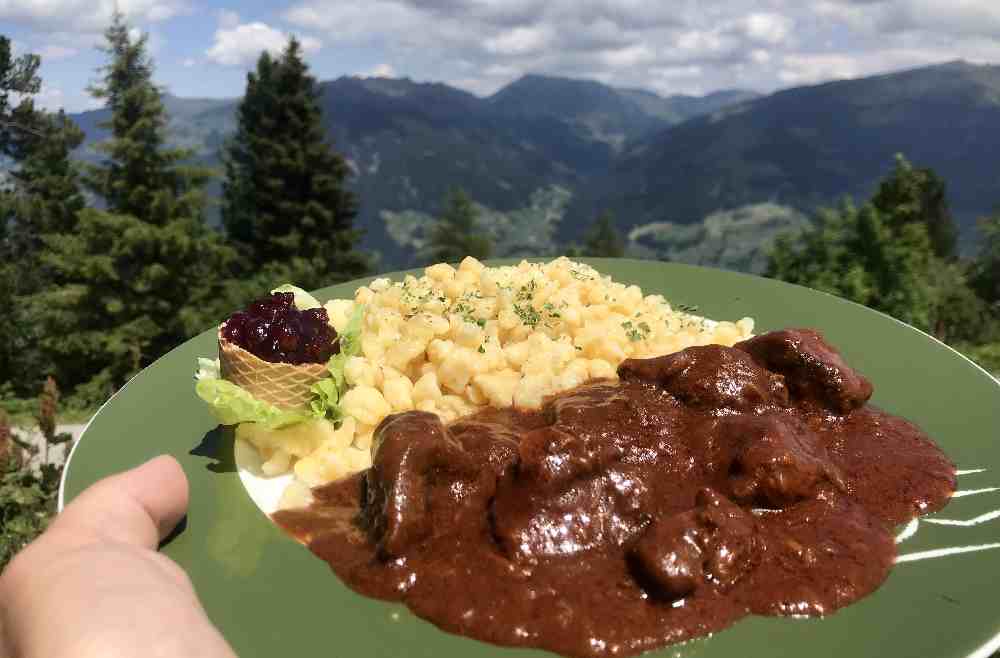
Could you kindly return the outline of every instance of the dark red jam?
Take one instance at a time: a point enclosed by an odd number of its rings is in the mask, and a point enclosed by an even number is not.
[[[224,339],[243,348],[261,359],[269,362],[297,364],[312,363],[324,363],[340,350],[336,331],[330,326],[327,312],[323,307],[301,311],[294,304],[294,295],[290,293],[273,293],[268,297],[256,300],[244,309],[233,314],[223,325],[222,334]]]

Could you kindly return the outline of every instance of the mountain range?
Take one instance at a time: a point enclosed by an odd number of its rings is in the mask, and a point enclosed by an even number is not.
[[[894,153],[903,153],[915,166],[930,167],[946,181],[950,205],[966,239],[971,236],[975,218],[995,210],[1000,199],[1000,67],[952,63],[872,77],[789,89],[738,104],[689,120],[630,147],[617,159],[614,170],[580,200],[611,208],[631,225],[668,220],[687,224],[718,209],[765,201],[806,209],[834,202],[839,197],[867,198],[893,166]]]
[[[483,207],[502,213],[525,208],[536,191],[555,186],[573,195],[556,231],[561,242],[573,242],[601,210],[612,209],[623,231],[645,236],[642,226],[694,225],[714,213],[759,204],[754,208],[789,208],[806,213],[847,195],[864,199],[893,165],[894,154],[902,152],[916,165],[932,167],[946,181],[954,212],[968,237],[975,217],[993,210],[1000,200],[996,158],[1000,146],[1000,67],[953,62],[909,71],[783,90],[766,96],[743,90],[726,90],[703,96],[661,96],[643,89],[621,89],[594,81],[527,75],[485,98],[439,83],[420,83],[405,79],[344,77],[318,85],[330,142],[348,159],[355,173],[353,184],[362,204],[358,222],[365,231],[364,247],[380,252],[385,268],[405,262],[407,246],[392,238],[385,219],[410,211],[434,215],[451,187],[461,187]],[[200,163],[218,165],[218,148],[234,128],[237,99],[183,99],[167,95],[170,141],[193,149]],[[89,135],[80,157],[95,159],[94,142],[105,137],[97,126],[107,116],[104,109],[73,116]]]

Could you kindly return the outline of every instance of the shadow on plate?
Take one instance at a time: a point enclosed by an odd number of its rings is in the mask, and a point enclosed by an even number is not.
[[[186,514],[174,529],[159,543],[158,550],[162,550],[186,531],[188,524],[188,517]]]
[[[208,458],[214,461],[206,465],[207,469],[214,473],[235,473],[237,470],[234,455],[234,433],[231,427],[220,425],[205,434],[200,443],[190,451],[189,455]]]

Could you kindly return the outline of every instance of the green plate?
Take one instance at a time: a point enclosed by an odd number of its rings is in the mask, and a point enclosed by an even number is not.
[[[995,440],[1000,422],[1000,388],[992,377],[949,348],[909,326],[855,304],[800,287],[736,273],[654,262],[589,259],[590,263],[619,281],[639,284],[646,293],[663,293],[672,303],[698,304],[700,313],[720,320],[754,316],[758,332],[793,326],[818,327],[875,386],[873,403],[922,425],[962,470],[988,470],[959,476],[959,490],[971,491],[934,516],[966,525],[921,522],[899,548],[902,555],[959,547],[966,552],[899,564],[878,592],[824,620],[748,618],[716,636],[648,654],[684,658],[752,656],[867,657],[987,657],[1000,642],[1000,549],[1000,520],[989,514],[1000,505],[1000,444]],[[61,493],[68,502],[97,479],[167,452],[180,460],[191,483],[191,505],[186,525],[163,550],[188,571],[210,617],[241,656],[390,656],[465,657],[551,655],[545,652],[502,648],[446,633],[409,613],[404,606],[376,601],[354,594],[323,564],[264,517],[245,492],[233,465],[231,432],[221,431],[192,389],[196,357],[213,355],[216,350],[214,332],[207,332],[170,352],[136,377],[98,412],[71,455]],[[326,288],[318,298],[348,298],[366,280]]]

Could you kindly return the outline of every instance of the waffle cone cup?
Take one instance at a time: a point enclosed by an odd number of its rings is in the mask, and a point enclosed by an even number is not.
[[[267,362],[223,338],[220,329],[219,336],[219,354],[222,377],[246,390],[257,399],[268,402],[281,409],[298,409],[307,407],[313,396],[310,389],[313,384],[329,375],[326,365],[312,363],[299,365]]]

